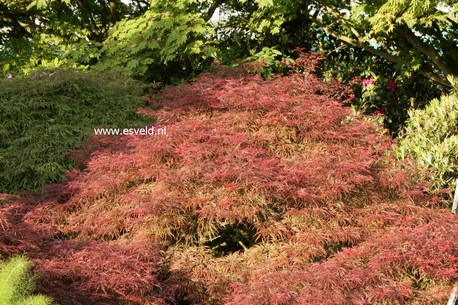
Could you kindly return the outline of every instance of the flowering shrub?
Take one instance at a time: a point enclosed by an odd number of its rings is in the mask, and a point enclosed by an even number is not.
[[[365,51],[348,48],[340,48],[332,45],[333,52],[326,53],[326,59],[320,65],[319,74],[325,79],[337,78],[344,84],[351,86],[355,97],[351,100],[351,105],[358,111],[371,115],[377,112],[383,115],[377,120],[385,126],[392,137],[396,137],[405,126],[406,121],[409,117],[408,113],[409,109],[422,109],[434,98],[440,96],[442,88],[433,83],[426,80],[420,73],[405,68],[400,68],[394,64],[367,54]]]
[[[377,114],[382,115],[380,120],[388,130],[391,135],[396,136],[402,131],[409,116],[408,114],[409,110],[423,107],[433,98],[439,93],[437,88],[430,88],[428,84],[421,84],[414,79],[401,76],[392,77],[381,75],[375,75],[375,73],[367,73],[371,76],[364,78],[356,77],[351,83],[352,87],[355,92],[355,98],[352,103],[357,110],[362,111],[367,114]]]
[[[49,186],[43,194],[21,198],[4,195],[0,215],[0,254],[25,252],[37,262],[37,270],[44,274],[38,287],[64,305],[78,302],[84,304],[277,304],[414,303],[437,304],[446,301],[458,267],[458,242],[453,234],[458,228],[458,220],[437,206],[438,199],[424,191],[426,186],[416,182],[415,172],[408,169],[402,172],[392,167],[395,157],[387,152],[393,144],[389,137],[380,135],[378,127],[362,119],[330,97],[342,88],[335,82],[324,83],[311,74],[307,77],[297,74],[265,80],[225,68],[218,68],[211,74],[204,74],[190,83],[168,88],[149,100],[153,104],[163,106],[156,110],[141,110],[158,117],[157,125],[167,125],[167,136],[149,136],[97,137],[85,143],[86,151],[78,151],[75,156],[88,167],[68,173],[68,182]]]
[[[374,79],[372,78],[367,78],[363,80],[362,83],[362,84],[364,87],[371,86],[374,84]]]
[[[394,80],[390,79],[388,82],[387,87],[388,91],[393,92],[395,92],[399,87],[399,85],[396,80]]]

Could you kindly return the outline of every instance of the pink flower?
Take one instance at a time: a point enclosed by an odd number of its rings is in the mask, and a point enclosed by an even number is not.
[[[391,92],[393,92],[397,90],[399,86],[397,82],[394,80],[389,80],[388,82],[387,89]]]
[[[365,86],[373,85],[374,83],[374,79],[372,78],[366,78],[368,79],[364,79],[362,82],[362,85]]]

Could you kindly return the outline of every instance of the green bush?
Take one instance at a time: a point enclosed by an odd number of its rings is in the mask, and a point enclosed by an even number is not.
[[[0,79],[0,192],[14,193],[23,190],[39,189],[47,183],[60,181],[65,175],[65,171],[71,169],[73,164],[66,154],[76,148],[78,144],[90,137],[95,127],[114,128],[130,127],[143,124],[153,119],[137,114],[137,109],[143,105],[141,99],[143,84],[115,73],[105,73],[101,75],[91,72],[79,72],[72,70],[60,70],[53,72],[40,72],[25,78]]]
[[[43,295],[31,295],[34,289],[35,277],[29,275],[31,266],[31,262],[26,258],[22,256],[14,257],[5,262],[0,262],[0,305],[45,305],[52,304],[52,299]]]
[[[455,186],[455,181],[458,176],[458,101],[457,94],[451,94],[434,100],[423,110],[410,110],[406,128],[400,138],[396,151],[398,158],[402,159],[411,158],[416,159],[421,170],[428,169],[433,189],[439,189],[444,187],[453,189]]]

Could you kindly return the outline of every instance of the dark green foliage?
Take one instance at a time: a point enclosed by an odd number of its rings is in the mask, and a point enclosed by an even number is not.
[[[255,244],[255,240],[256,228],[248,223],[243,222],[235,225],[225,225],[218,228],[218,235],[214,238],[205,243],[205,246],[210,247],[213,251],[215,256],[219,257],[227,254],[245,250]]]
[[[107,38],[109,29],[117,22],[124,18],[133,18],[144,13],[149,6],[148,1],[138,0],[129,1],[111,0],[17,0],[0,0],[0,29],[2,29],[0,36],[0,68],[7,64],[10,71],[15,74],[26,73],[44,67],[93,65],[98,59],[98,49],[101,43]],[[69,58],[65,56],[68,52]]]
[[[327,55],[320,68],[319,75],[326,79],[336,78],[346,84],[350,85],[354,92],[354,98],[351,102],[355,109],[369,115],[376,114],[381,115],[380,120],[388,130],[391,136],[395,137],[404,127],[405,123],[409,116],[407,112],[411,109],[424,108],[432,99],[441,95],[440,87],[424,78],[421,74],[416,72],[400,71],[394,63],[372,56],[365,51],[347,47],[340,49],[336,43],[335,51]],[[333,45],[329,43],[325,48],[332,49]]]
[[[17,192],[21,190],[39,189],[46,183],[60,181],[64,176],[65,171],[73,167],[66,153],[76,148],[77,144],[89,138],[95,127],[119,128],[139,125],[151,120],[136,113],[142,103],[139,97],[142,93],[142,84],[113,73],[106,73],[100,76],[92,72],[80,72],[60,70],[52,73],[43,72],[24,78],[0,80],[0,192]]]

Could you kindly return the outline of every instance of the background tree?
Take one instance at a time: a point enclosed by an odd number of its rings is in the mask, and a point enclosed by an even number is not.
[[[69,52],[80,50],[79,56],[75,56],[76,62],[84,64],[95,64],[94,57],[90,54],[95,54],[98,47],[107,37],[109,29],[117,22],[124,18],[132,18],[145,12],[149,6],[149,2],[142,0],[136,0],[126,3],[120,0],[104,0],[100,1],[92,0],[57,1],[35,0],[0,0],[0,28],[2,32],[0,39],[0,62],[2,66],[8,63],[9,69],[30,71],[30,69],[49,65],[49,62],[57,62],[65,59],[64,55]]]
[[[321,76],[327,79],[336,78],[354,86],[356,97],[352,104],[368,113],[383,112],[385,124],[395,135],[407,119],[407,109],[425,106],[429,100],[450,89],[457,76],[457,0],[423,2],[411,0],[394,1],[341,1],[319,0],[297,1],[286,0],[270,1],[225,0],[133,1],[125,3],[121,1],[69,0],[64,1],[22,0],[0,2],[4,13],[3,22],[3,30],[8,29],[1,42],[0,61],[5,73],[9,70],[27,73],[34,69],[64,65],[105,71],[119,67],[127,74],[147,82],[168,83],[190,79],[210,66],[214,59],[232,65],[242,59],[263,61],[261,73],[265,76],[274,72],[285,72],[284,58],[297,56],[291,50],[298,47],[321,52],[327,59],[321,70]],[[362,79],[372,79],[375,86],[363,86]]]
[[[458,19],[457,11],[458,7],[458,2],[454,0],[445,1],[439,0],[428,1],[410,0],[391,0],[385,1],[372,0],[368,1],[349,1],[345,10],[341,5],[337,5],[331,1],[317,1],[309,6],[310,18],[330,35],[355,47],[361,48],[373,54],[397,64],[399,68],[417,71],[436,83],[450,89],[458,77],[458,29],[457,25]]]

